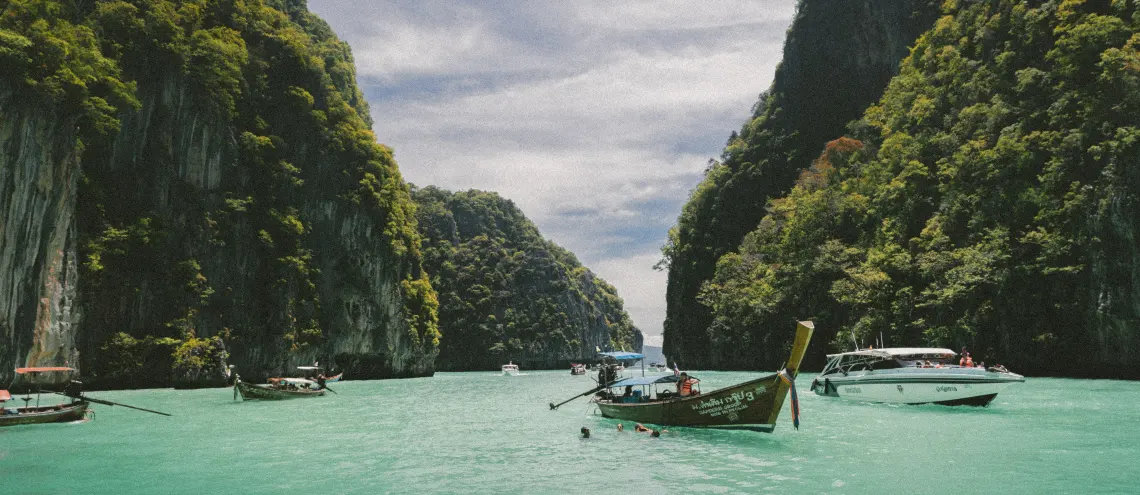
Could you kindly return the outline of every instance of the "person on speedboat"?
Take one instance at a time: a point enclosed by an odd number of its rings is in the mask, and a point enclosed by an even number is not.
[[[973,362],[972,358],[967,350],[964,347],[962,353],[960,360],[960,366],[964,367],[973,368]]]

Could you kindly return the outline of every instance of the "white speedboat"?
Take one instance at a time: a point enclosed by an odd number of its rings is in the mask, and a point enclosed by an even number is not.
[[[502,374],[505,375],[515,376],[519,374],[519,369],[518,365],[514,365],[513,361],[506,365],[502,365]]]
[[[948,349],[936,348],[881,348],[828,355],[828,363],[822,373],[813,380],[811,388],[818,395],[868,402],[987,406],[999,392],[1011,384],[1025,382],[1024,377],[997,366],[989,368],[959,366],[955,359],[956,353]]]

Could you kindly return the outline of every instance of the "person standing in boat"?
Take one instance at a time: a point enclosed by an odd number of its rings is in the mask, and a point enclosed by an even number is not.
[[[973,368],[973,362],[972,358],[968,352],[965,352],[960,360],[960,366],[969,368]]]
[[[692,387],[699,381],[688,376],[686,372],[681,372],[679,376],[679,381],[677,382],[678,394],[682,397],[686,397],[697,394],[695,392]]]

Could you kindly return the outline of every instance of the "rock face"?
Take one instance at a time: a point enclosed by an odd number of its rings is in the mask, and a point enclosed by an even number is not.
[[[0,380],[15,366],[71,364],[95,387],[212,386],[224,382],[227,361],[248,380],[292,373],[294,366],[316,362],[357,379],[432,375],[438,340],[435,294],[423,273],[411,198],[388,149],[375,143],[348,49],[302,2],[236,3],[210,11],[178,10],[155,0],[146,2],[152,24],[138,24],[139,7],[122,2],[70,7],[59,15],[88,20],[99,39],[75,41],[76,46],[103,50],[107,77],[132,82],[128,103],[102,100],[102,134],[80,142],[75,130],[94,126],[91,118],[61,117],[80,113],[81,102],[57,112],[42,99],[20,107],[21,78],[0,79],[0,132]],[[34,24],[2,26],[35,39]],[[27,42],[28,59],[38,56]]]
[[[75,194],[80,174],[76,145],[75,117],[42,108],[25,107],[16,102],[10,89],[0,85],[0,181],[0,383],[12,383],[14,368],[18,366],[73,366],[78,362],[75,344],[75,329],[78,319],[75,303],[77,276],[74,212]]]
[[[1026,374],[1140,379],[1140,283],[1137,209],[1140,205],[1140,132],[1136,117],[1140,112],[1140,6],[1127,3],[1070,2],[1058,3],[992,2],[945,2],[945,13],[921,35],[880,98],[842,136],[828,143],[811,167],[800,174],[789,194],[770,202],[765,216],[734,251],[719,257],[714,277],[704,284],[699,296],[714,318],[708,332],[715,362],[732,367],[779,365],[769,350],[783,339],[779,326],[796,317],[812,317],[830,345],[813,348],[804,363],[821,366],[824,353],[850,349],[851,343],[968,348],[976,362],[999,363]]]
[[[940,1],[908,0],[886,2],[834,0],[801,0],[786,40],[783,59],[769,91],[760,97],[751,120],[730,137],[721,162],[710,167],[702,184],[695,189],[672,232],[664,253],[669,266],[666,319],[664,325],[664,353],[689,368],[714,368],[728,363],[718,363],[718,353],[711,349],[708,331],[713,316],[697,298],[703,284],[712,277],[718,258],[736,249],[746,234],[755,228],[765,213],[767,200],[785,194],[801,170],[807,168],[826,142],[843,134],[846,123],[859,117],[863,110],[880,96],[916,38],[931,25],[938,14]]]
[[[633,326],[614,288],[584,267],[571,253],[543,238],[535,227],[512,202],[492,193],[476,191],[453,193],[432,186],[412,192],[418,206],[417,214],[425,239],[425,267],[440,295],[440,324],[444,335],[436,368],[449,371],[497,370],[510,360],[524,369],[547,369],[568,368],[571,362],[594,362],[596,350],[641,350],[643,334]]]
[[[1102,242],[1090,254],[1091,293],[1089,299],[1093,317],[1089,327],[1094,331],[1096,368],[1090,375],[1115,377],[1128,376],[1140,378],[1140,372],[1122,373],[1121,370],[1132,369],[1140,358],[1140,287],[1140,214],[1140,168],[1132,166],[1125,171],[1118,187],[1112,187],[1107,195],[1106,208],[1090,228]]]

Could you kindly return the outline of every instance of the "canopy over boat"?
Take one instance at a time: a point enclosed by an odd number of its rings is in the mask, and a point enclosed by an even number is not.
[[[54,372],[73,371],[77,371],[73,368],[67,367],[28,367],[26,368],[16,368],[15,372],[19,374],[35,373],[40,372]]]
[[[0,402],[4,402],[10,400],[11,400],[11,396],[9,392],[6,390],[0,390]]]
[[[604,356],[612,358],[619,361],[635,361],[644,358],[644,355],[637,353],[621,351],[617,351],[613,352],[601,352],[596,355],[600,356]]]
[[[317,366],[298,366],[296,369],[309,371],[310,370],[318,370],[322,369],[321,367]]]
[[[866,349],[843,353],[827,355],[829,359],[839,356],[869,356],[885,358],[892,358],[900,356],[929,355],[948,355],[949,358],[957,354],[953,350],[942,348],[911,348],[894,348]]]
[[[287,383],[295,385],[314,385],[317,383],[309,379],[298,378],[283,378],[279,380],[283,383]]]
[[[613,388],[629,386],[640,386],[665,383],[675,383],[679,381],[679,377],[672,375],[666,375],[662,376],[658,376],[636,377],[623,379],[613,383],[609,386]]]

